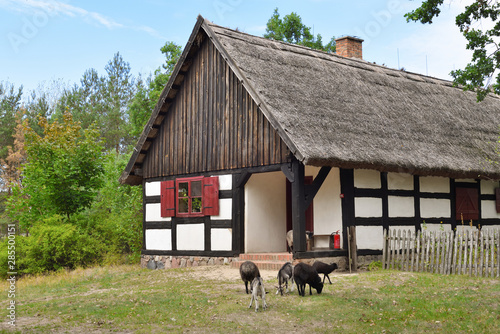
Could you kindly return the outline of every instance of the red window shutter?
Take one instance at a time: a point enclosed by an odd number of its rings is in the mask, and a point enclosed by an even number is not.
[[[479,211],[478,207],[479,201],[479,197],[478,190],[473,188],[456,188],[456,218],[458,222],[463,216],[463,221],[475,220],[479,219]]]
[[[168,181],[161,181],[161,217],[171,217],[175,216],[175,183],[172,179]]]
[[[500,213],[500,188],[496,188],[495,190],[496,198],[496,209],[497,213]]]
[[[209,215],[219,215],[219,186],[218,177],[207,177],[203,179],[203,214],[208,216]]]

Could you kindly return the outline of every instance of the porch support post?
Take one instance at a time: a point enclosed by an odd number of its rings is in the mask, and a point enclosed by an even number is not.
[[[306,210],[304,176],[305,178],[305,166],[299,161],[293,158],[292,165],[293,180],[291,183],[291,194],[292,216],[293,242],[293,252],[306,252],[306,221],[305,212]]]

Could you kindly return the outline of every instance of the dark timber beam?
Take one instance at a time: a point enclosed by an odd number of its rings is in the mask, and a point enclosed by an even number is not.
[[[290,183],[293,183],[294,179],[294,175],[292,171],[292,163],[287,163],[282,165],[281,164],[281,169]]]
[[[306,251],[306,218],[305,213],[306,209],[305,204],[305,189],[304,185],[305,171],[304,165],[298,160],[294,159],[292,162],[292,166],[293,182],[291,182],[291,194],[292,216],[293,242],[293,251],[294,253]]]
[[[318,192],[329,173],[331,169],[331,167],[325,166],[320,169],[320,170],[318,174],[311,185],[305,185],[305,206],[306,210],[308,209],[317,193]]]

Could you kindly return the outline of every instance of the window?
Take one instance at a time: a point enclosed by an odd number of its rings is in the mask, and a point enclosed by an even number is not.
[[[203,216],[202,209],[202,176],[201,178],[181,179],[176,180],[177,200],[177,205],[176,216]]]
[[[182,178],[175,180],[163,181],[161,185],[161,217],[199,217],[219,214],[219,192],[218,177],[193,177],[191,178]]]

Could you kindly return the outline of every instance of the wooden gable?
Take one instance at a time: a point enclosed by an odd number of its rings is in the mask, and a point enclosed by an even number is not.
[[[142,178],[150,178],[253,167],[283,163],[287,161],[289,150],[259,108],[213,43],[205,35],[197,52],[193,57],[188,70],[183,74],[184,78],[158,130],[157,136],[152,140],[142,166]]]

